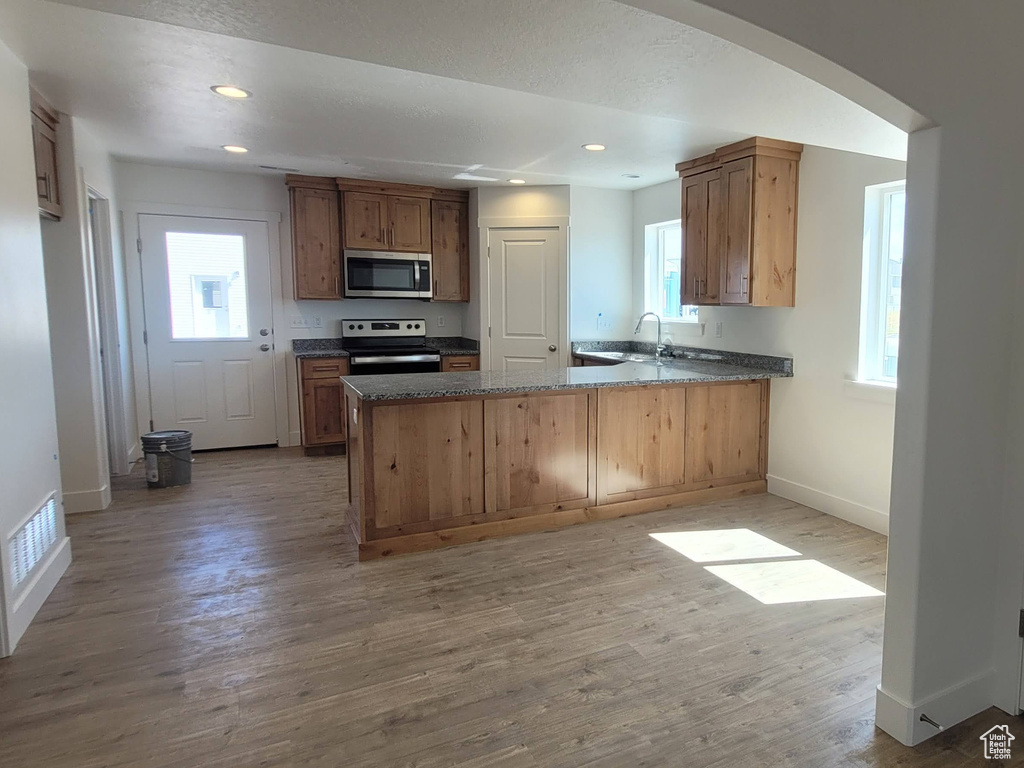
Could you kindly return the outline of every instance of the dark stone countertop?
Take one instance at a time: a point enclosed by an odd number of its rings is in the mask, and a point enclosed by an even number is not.
[[[793,376],[793,362],[792,358],[673,345],[669,344],[666,348],[664,361],[668,363],[688,363],[697,361],[761,369],[775,374],[780,377]],[[592,341],[572,342],[571,351],[574,357],[602,362],[622,362],[616,355],[640,355],[653,357],[656,351],[656,344],[649,342],[631,341]]]
[[[492,371],[476,372],[345,376],[341,378],[364,400],[371,401],[524,393],[523,392],[630,386],[646,386],[670,383],[705,382],[735,380],[746,380],[788,377],[791,373],[703,360],[677,360],[659,364],[654,362],[630,362],[607,366],[563,368],[538,371]]]
[[[319,358],[348,357],[349,353],[341,347],[342,338],[325,338],[323,339],[294,339],[291,344],[296,358]],[[426,345],[438,349],[442,356],[479,355],[479,345],[477,341],[463,337],[425,337]]]

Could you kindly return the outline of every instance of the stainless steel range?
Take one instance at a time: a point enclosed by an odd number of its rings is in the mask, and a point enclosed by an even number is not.
[[[342,347],[349,353],[350,371],[352,375],[374,374],[439,372],[441,368],[441,359],[439,351],[426,345],[426,320],[420,319],[386,320],[342,320]]]

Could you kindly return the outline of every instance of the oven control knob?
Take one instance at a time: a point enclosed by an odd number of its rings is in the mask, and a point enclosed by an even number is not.
[[[407,329],[412,329],[412,324],[407,324]]]
[[[415,325],[415,329],[419,329],[420,328],[420,324],[418,323],[416,324]]]
[[[349,329],[352,330],[356,327],[355,326],[354,324],[349,324]]]
[[[364,325],[359,323],[358,328],[360,330],[364,329]]]

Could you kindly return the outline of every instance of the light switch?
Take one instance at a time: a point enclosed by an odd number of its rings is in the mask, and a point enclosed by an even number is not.
[[[296,316],[291,318],[290,327],[296,329],[309,328],[310,324],[309,320],[300,316]]]

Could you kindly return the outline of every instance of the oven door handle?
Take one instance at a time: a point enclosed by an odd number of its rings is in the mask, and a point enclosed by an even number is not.
[[[436,354],[423,354],[421,355],[406,355],[384,356],[360,357],[350,357],[350,364],[353,366],[367,364],[413,363],[430,362],[440,362],[440,355]]]

